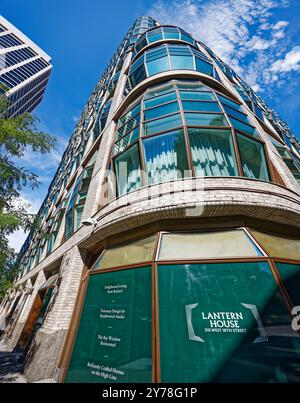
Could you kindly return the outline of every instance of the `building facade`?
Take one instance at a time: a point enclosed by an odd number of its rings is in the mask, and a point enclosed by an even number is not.
[[[2,345],[8,350],[18,347],[26,350],[25,374],[30,382],[50,378],[63,382],[300,382],[299,331],[292,310],[299,305],[300,269],[300,144],[286,124],[238,75],[206,46],[178,27],[160,25],[150,17],[140,17],[131,27],[95,88],[82,113],[39,213],[39,230],[30,234],[19,255],[20,276],[0,307],[2,322]]]
[[[8,108],[7,115],[13,117],[17,116],[25,112],[32,112],[35,107],[41,102],[52,70],[51,59],[47,54],[8,21],[4,17],[0,16],[0,94],[5,94],[8,101]]]

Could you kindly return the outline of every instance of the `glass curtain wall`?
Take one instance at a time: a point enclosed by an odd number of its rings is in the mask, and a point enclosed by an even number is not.
[[[68,207],[66,211],[65,226],[65,238],[67,239],[75,232],[76,232],[80,225],[84,207],[90,183],[94,166],[94,159],[93,156],[82,173],[77,179],[70,200]]]
[[[132,89],[139,84],[139,83],[147,78],[159,73],[171,70],[191,70],[200,72],[219,80],[219,77],[213,65],[205,54],[194,47],[186,44],[164,44],[147,49],[144,53],[133,60],[129,72],[129,79]]]
[[[172,81],[161,85],[155,86],[147,90],[141,97],[128,107],[126,112],[118,119],[116,137],[110,164],[115,172],[117,184],[117,197],[125,194],[140,187],[190,176],[243,176],[249,178],[269,181],[270,177],[264,145],[241,105],[236,101],[205,85],[198,81]],[[146,174],[141,176],[141,170],[145,170]]]
[[[140,52],[144,47],[149,45],[158,41],[169,40],[178,40],[186,42],[196,47],[196,41],[187,33],[183,30],[177,27],[171,26],[162,26],[153,28],[145,33],[140,37],[136,43],[135,48],[136,53]]]

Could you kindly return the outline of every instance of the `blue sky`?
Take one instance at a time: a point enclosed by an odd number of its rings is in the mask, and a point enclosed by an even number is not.
[[[130,0],[126,1],[76,0],[2,0],[0,13],[35,42],[52,57],[53,70],[43,102],[34,112],[40,119],[40,128],[57,137],[57,150],[47,157],[33,156],[29,151],[21,163],[39,175],[41,184],[39,189],[33,192],[23,191],[23,198],[31,204],[31,211],[36,212],[41,204],[51,180],[59,163],[60,158],[82,109],[98,79],[112,55],[135,18],[141,15],[150,15],[160,22],[178,25],[190,32],[197,39],[207,44],[257,90],[260,95],[264,98],[289,125],[300,139],[298,124],[300,101],[299,82],[300,68],[300,0]],[[11,244],[18,250],[25,237],[20,231],[11,237]]]

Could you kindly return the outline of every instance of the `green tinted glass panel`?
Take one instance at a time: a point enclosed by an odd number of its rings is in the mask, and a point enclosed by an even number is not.
[[[186,100],[182,101],[183,109],[186,111],[201,111],[218,112],[222,112],[217,102],[205,102],[185,101]]]
[[[140,103],[139,103],[128,112],[120,118],[119,123],[119,127],[123,125],[132,118],[136,115],[138,115],[140,111]]]
[[[184,89],[198,91],[204,91],[209,89],[203,85],[196,82],[180,82],[175,84],[179,89],[186,90]]]
[[[291,159],[291,157],[287,150],[283,147],[282,146],[282,145],[277,142],[274,138],[270,137],[271,140],[275,145],[277,149],[277,150],[281,156],[282,157],[285,159],[288,158],[286,159]]]
[[[236,160],[231,133],[229,130],[197,129],[188,129],[189,134],[192,154],[192,155],[196,176],[237,176],[238,172]]]
[[[156,74],[162,72],[166,71],[170,69],[169,64],[168,58],[166,57],[167,56],[163,57],[150,61],[147,62],[146,65],[148,73],[148,76],[151,76]]]
[[[48,307],[53,293],[54,287],[52,286],[53,287],[49,287],[46,291],[46,293],[44,297],[43,302],[40,313],[35,326],[35,330],[37,330],[39,328],[40,328],[44,321],[45,317],[47,313]]]
[[[245,121],[243,122],[249,123],[248,119],[246,115],[226,105],[223,105],[224,109],[227,113],[228,114],[233,116],[239,119]]]
[[[220,114],[216,115],[217,114],[209,114],[191,113],[185,112],[185,114],[187,125],[204,126],[228,126],[228,124],[224,116],[225,115]]]
[[[47,254],[50,254],[52,250],[52,236],[50,236],[47,241]]]
[[[292,159],[284,159],[284,160],[286,164],[290,170],[297,171],[298,169],[296,165]]]
[[[253,135],[256,133],[255,128],[234,118],[231,116],[228,118],[230,119],[233,126],[235,128],[238,130],[245,132],[249,134]]]
[[[70,210],[66,215],[65,233],[66,239],[67,239],[72,235],[73,231],[73,221],[72,210]]]
[[[208,75],[213,76],[214,69],[212,65],[209,63],[208,63],[197,57],[196,58],[196,70]]]
[[[121,138],[121,140],[115,143],[114,150],[114,154],[118,154],[120,152],[124,150],[135,141],[138,139],[139,135],[139,127],[135,128],[135,129],[125,136]]]
[[[245,176],[251,178],[255,178],[263,180],[269,180],[269,176],[267,167],[263,145],[261,143],[239,134],[237,134],[237,139],[242,163],[243,171]]]
[[[131,66],[129,74],[129,79],[130,77],[131,85],[134,87],[136,85],[145,78],[146,78],[146,73],[144,63],[144,55],[143,55],[137,59]]]
[[[181,32],[181,38],[182,40],[187,42],[191,44],[194,44],[195,41],[188,35]]]
[[[153,137],[143,140],[143,144],[148,182],[150,184],[177,179],[184,177],[184,172],[189,170],[188,165],[187,155],[183,131],[180,130],[169,133]]]
[[[134,190],[140,187],[141,183],[141,177],[139,157],[138,147],[139,146],[135,145],[129,149],[115,159],[115,168],[117,183],[118,195],[122,195],[126,193]]]
[[[298,173],[292,172],[292,173],[296,180],[300,183],[300,173]]]
[[[193,55],[182,55],[178,54],[180,55],[172,55],[170,56],[172,69],[186,69],[195,70],[194,65],[194,60],[192,56]]]
[[[122,137],[123,136],[131,131],[137,126],[139,125],[140,121],[140,115],[136,115],[136,117],[130,120],[124,125],[120,128],[118,130],[117,134],[118,138]]]
[[[223,95],[218,94],[218,96],[221,102],[224,104],[228,105],[233,108],[240,110],[241,108],[240,104],[237,103],[227,98],[222,96]]]
[[[170,103],[155,107],[151,109],[144,111],[144,120],[148,120],[157,118],[166,115],[174,113],[178,111],[179,111],[179,107],[178,102],[174,102]]]
[[[145,96],[145,99],[147,99],[158,96],[164,94],[168,93],[174,90],[174,85],[172,84],[168,84],[166,85],[165,85],[157,87],[157,86],[152,89],[149,90]]]
[[[82,216],[84,207],[84,205],[79,205],[81,206],[75,206],[74,213],[74,231],[76,231],[79,227],[81,223]]]
[[[88,286],[75,343],[65,381],[66,383],[139,382],[151,382],[152,361],[151,342],[151,267],[146,267],[109,273],[91,275]]]
[[[148,123],[143,124],[143,134],[146,135],[154,134],[155,133],[170,129],[180,126],[182,126],[182,122],[180,114],[175,114],[170,116],[169,116],[159,119],[147,122]]]
[[[147,36],[148,36],[148,42],[149,44],[163,39],[162,32],[158,32],[156,33],[149,32]]]
[[[290,298],[292,302],[293,306],[300,306],[300,264],[299,264],[276,263],[276,266],[287,290]]]
[[[172,92],[165,95],[159,96],[145,101],[144,104],[145,109],[153,107],[165,103],[176,100],[177,97],[175,92]]]
[[[205,101],[207,100],[208,101],[210,100],[215,101],[215,97],[213,93],[207,92],[188,91],[180,91],[180,95],[181,99]]]
[[[79,204],[85,201],[87,196],[87,191],[85,188],[85,190],[78,192],[76,199],[75,204]]]
[[[163,27],[163,31],[165,39],[179,39],[179,32],[177,28],[173,27]]]
[[[290,318],[277,289],[276,283],[266,262],[248,263],[159,265],[158,272],[159,313],[161,372],[161,382],[300,382],[300,336],[290,328]]]

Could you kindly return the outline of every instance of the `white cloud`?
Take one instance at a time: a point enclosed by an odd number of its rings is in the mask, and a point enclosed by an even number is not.
[[[24,164],[29,169],[36,169],[42,172],[48,172],[52,170],[57,168],[61,160],[61,157],[68,144],[68,141],[62,137],[57,137],[56,148],[49,153],[45,154],[36,153],[29,149],[25,151],[23,156],[18,160],[18,164]]]
[[[274,30],[278,30],[283,28],[287,26],[288,26],[288,22],[286,21],[278,21],[273,27]]]
[[[271,45],[271,42],[255,35],[246,43],[246,47],[250,50],[264,50],[268,49]]]
[[[177,25],[191,33],[195,38],[209,46],[219,56],[226,62],[251,85],[263,89],[265,84],[269,84],[271,79],[270,67],[275,63],[278,57],[282,58],[288,44],[288,40],[286,36],[286,30],[289,24],[287,21],[274,19],[273,14],[276,8],[282,8],[289,4],[289,0],[212,0],[208,1],[196,0],[157,0],[147,12],[161,23]]]
[[[280,59],[273,63],[272,68],[271,66],[271,71],[275,73],[285,73],[293,71],[300,70],[300,46],[295,46],[291,51],[287,53],[283,59]]]
[[[42,203],[42,199],[38,198],[35,194],[31,193],[33,194],[25,194],[17,200],[16,199],[15,205],[16,207],[20,206],[24,206],[30,214],[36,214],[38,211]],[[9,245],[10,247],[14,248],[16,252],[19,252],[28,235],[28,233],[26,233],[22,230],[21,229],[14,232],[9,236],[8,235]]]
[[[18,230],[11,234],[8,238],[9,242],[9,246],[14,249],[17,253],[19,252],[26,239],[28,234],[27,234],[22,230]]]

